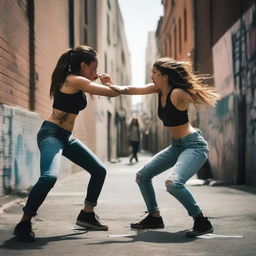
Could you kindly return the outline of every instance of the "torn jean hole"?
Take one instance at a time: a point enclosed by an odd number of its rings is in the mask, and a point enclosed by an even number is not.
[[[173,173],[166,179],[165,184],[166,186],[170,186],[172,184],[176,177],[176,175],[177,174]]]
[[[138,183],[140,183],[141,176],[138,172],[136,175],[136,183],[140,184]]]

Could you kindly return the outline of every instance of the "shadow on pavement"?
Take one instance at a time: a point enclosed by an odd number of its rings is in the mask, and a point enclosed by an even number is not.
[[[256,194],[256,188],[255,186],[241,185],[232,185],[230,186],[229,187],[229,188],[245,192],[253,194]]]
[[[127,235],[125,238],[130,240],[120,240],[120,237],[119,239],[99,242],[93,243],[87,243],[88,245],[103,244],[124,243],[130,243],[137,242],[142,241],[140,242],[157,243],[187,243],[196,240],[196,238],[187,238],[185,235],[185,231],[188,231],[186,230],[173,233],[161,231],[153,231],[149,230],[151,231],[140,231],[135,235]]]
[[[0,247],[1,248],[11,250],[26,250],[39,249],[43,249],[44,246],[51,242],[67,240],[71,240],[86,239],[83,237],[76,237],[74,236],[81,235],[88,232],[89,231],[85,231],[83,232],[73,233],[64,235],[56,236],[41,238],[40,237],[36,238],[35,242],[23,242],[17,241],[14,237],[10,239],[5,241]]]

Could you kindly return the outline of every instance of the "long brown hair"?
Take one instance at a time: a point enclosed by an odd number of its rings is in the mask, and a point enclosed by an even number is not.
[[[190,94],[195,104],[200,104],[205,103],[215,107],[217,101],[220,97],[213,86],[209,86],[206,82],[210,77],[209,75],[198,75],[193,71],[192,64],[187,61],[177,61],[173,59],[168,57],[158,59],[153,66],[161,72],[161,74],[168,76],[168,82],[171,87],[183,89],[185,91]]]
[[[139,131],[139,123],[137,118],[132,118],[131,122],[129,126],[129,130],[131,130],[133,126],[136,126],[138,129]]]
[[[64,51],[64,52],[59,59],[55,68],[52,74],[51,81],[50,93],[50,97],[53,97],[57,90],[58,91],[62,87],[64,82],[66,78],[69,74],[79,75],[80,74],[81,64],[83,62],[89,65],[91,63],[97,60],[97,53],[91,47],[87,46],[79,46],[74,49],[68,49]]]

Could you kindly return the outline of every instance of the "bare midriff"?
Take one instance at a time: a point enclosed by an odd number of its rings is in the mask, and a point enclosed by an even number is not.
[[[54,123],[59,126],[66,130],[71,131],[73,130],[76,117],[77,117],[77,114],[68,113],[60,110],[54,109],[51,115],[47,121]]]
[[[190,123],[187,123],[185,124],[173,127],[167,127],[167,131],[168,130],[171,137],[171,138],[176,139],[184,137],[194,132],[196,132],[195,128],[192,127]]]

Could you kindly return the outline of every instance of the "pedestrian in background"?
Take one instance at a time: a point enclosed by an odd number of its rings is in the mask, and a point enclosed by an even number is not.
[[[130,158],[130,162],[131,164],[134,158],[136,162],[138,162],[138,158],[137,154],[139,150],[140,142],[140,130],[139,123],[137,118],[132,118],[132,120],[129,126],[129,139],[132,150],[132,154]]]
[[[156,228],[164,228],[164,223],[161,216],[152,182],[153,177],[163,172],[168,169],[170,169],[169,175],[165,182],[166,187],[168,192],[178,200],[185,208],[190,216],[194,218],[194,227],[185,234],[189,237],[192,237],[213,232],[213,228],[208,218],[205,217],[200,207],[191,193],[185,186],[186,181],[194,175],[203,165],[208,157],[208,146],[202,135],[201,131],[196,129],[190,124],[188,116],[188,108],[191,103],[195,105],[205,104],[215,106],[219,97],[214,88],[204,83],[206,76],[198,75],[193,72],[191,63],[183,61],[177,61],[167,57],[158,59],[153,65],[151,78],[153,83],[142,87],[128,86],[124,91],[124,87],[113,85],[110,78],[105,74],[102,78],[102,82],[107,86],[124,94],[135,95],[157,93],[159,98],[158,111],[159,118],[163,121],[163,125],[167,127],[171,138],[171,145],[158,153],[144,166],[137,173],[136,179],[148,210],[148,214],[146,218],[137,223],[132,223],[130,227],[135,229]]]
[[[38,209],[45,199],[48,193],[56,182],[59,171],[61,156],[64,156],[90,173],[91,176],[88,184],[84,207],[80,212],[77,218],[76,224],[83,227],[93,228],[99,230],[108,230],[107,226],[101,224],[94,210],[104,182],[106,174],[106,170],[102,162],[79,140],[72,135],[72,131],[77,117],[80,111],[86,107],[87,103],[85,92],[92,94],[111,97],[120,95],[118,92],[94,82],[99,76],[97,73],[98,61],[97,53],[91,48],[87,46],[79,46],[74,49],[68,49],[61,55],[53,72],[50,90],[50,95],[53,99],[53,110],[51,115],[48,119],[44,121],[37,135],[37,140],[40,152],[40,178],[31,191],[25,206],[23,209],[24,213],[20,221],[16,226],[14,232],[17,239],[21,241],[34,241],[35,233],[32,231],[31,218],[37,214]]]

